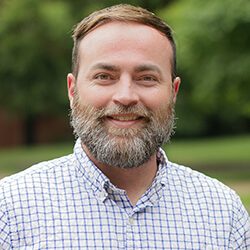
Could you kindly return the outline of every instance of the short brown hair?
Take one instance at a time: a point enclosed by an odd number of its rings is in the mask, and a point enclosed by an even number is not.
[[[114,21],[130,22],[134,22],[150,26],[154,28],[164,34],[170,42],[173,51],[172,66],[172,77],[174,78],[176,74],[176,46],[173,37],[171,28],[162,20],[153,13],[145,9],[126,4],[119,4],[94,12],[90,15],[85,18],[74,27],[73,33],[72,38],[73,36],[74,43],[72,55],[72,71],[75,76],[77,76],[78,70],[79,65],[78,52],[79,45],[81,41],[85,36],[87,34],[95,28],[104,24]]]

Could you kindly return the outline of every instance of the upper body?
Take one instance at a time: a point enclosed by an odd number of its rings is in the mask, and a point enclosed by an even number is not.
[[[160,149],[161,145],[169,140],[174,126],[174,107],[181,79],[176,76],[175,63],[175,45],[170,28],[155,15],[143,9],[127,5],[118,5],[94,13],[80,22],[74,29],[73,72],[67,75],[68,91],[71,110],[71,123],[78,140],[76,151],[73,155],[49,162],[40,164],[30,170],[5,180],[1,184],[0,198],[1,214],[0,234],[2,248],[61,248],[115,249],[119,248],[132,249],[247,249],[249,245],[249,225],[248,216],[239,199],[232,191],[215,181],[183,167],[168,162]]]
[[[82,149],[79,139],[72,155],[39,164],[19,174],[3,179],[0,183],[0,249],[141,249],[191,249],[250,249],[250,230],[249,217],[247,213],[235,192],[217,181],[190,169],[170,162],[161,149],[157,156],[159,169],[152,184],[133,207],[124,190],[115,187],[110,181],[90,160]]]

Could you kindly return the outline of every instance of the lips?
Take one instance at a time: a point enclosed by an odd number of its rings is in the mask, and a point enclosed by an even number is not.
[[[112,114],[114,115],[110,115],[106,116],[106,120],[114,126],[121,128],[129,128],[137,125],[141,123],[145,119],[143,118],[145,117],[134,114]]]
[[[144,118],[141,116],[130,114],[119,114],[115,115],[111,115],[106,117],[109,119],[120,121],[134,121],[139,120]]]

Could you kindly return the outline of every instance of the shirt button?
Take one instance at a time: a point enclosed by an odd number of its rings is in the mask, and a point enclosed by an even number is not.
[[[134,223],[134,218],[133,217],[129,217],[129,221],[128,219],[130,225],[133,225]]]
[[[90,178],[93,179],[94,175],[90,170],[88,173]]]
[[[104,191],[102,191],[98,193],[97,196],[101,201],[104,201],[106,197],[106,192]]]

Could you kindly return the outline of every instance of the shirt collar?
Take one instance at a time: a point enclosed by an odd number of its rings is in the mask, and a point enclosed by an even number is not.
[[[90,185],[96,195],[101,196],[104,201],[108,194],[106,193],[107,188],[115,188],[108,178],[102,172],[89,158],[83,149],[81,144],[81,140],[78,138],[75,144],[74,151],[74,155],[78,171],[81,177],[85,179]],[[145,194],[145,195],[149,202],[153,204],[161,197],[161,193],[162,187],[166,186],[167,165],[168,161],[167,157],[164,151],[160,148],[157,153],[158,170],[155,178],[151,186]],[[117,189],[120,191],[122,190]]]
[[[160,183],[165,186],[167,181],[167,169],[169,164],[168,163],[168,159],[163,149],[161,148],[160,147],[157,153],[158,170],[156,177]]]
[[[101,170],[96,167],[95,165],[89,158],[83,149],[81,144],[81,140],[78,138],[75,144],[74,150],[74,154],[76,162],[76,165],[80,174],[90,185],[94,192],[99,194],[103,193],[104,189],[110,182],[108,178],[103,174]]]
[[[163,190],[167,183],[167,174],[168,160],[166,155],[164,151],[160,148],[157,153],[158,170],[154,180],[150,188],[147,190],[145,194],[142,198],[141,203],[145,205],[143,206],[149,205],[147,206],[152,206],[160,200],[163,194]]]

